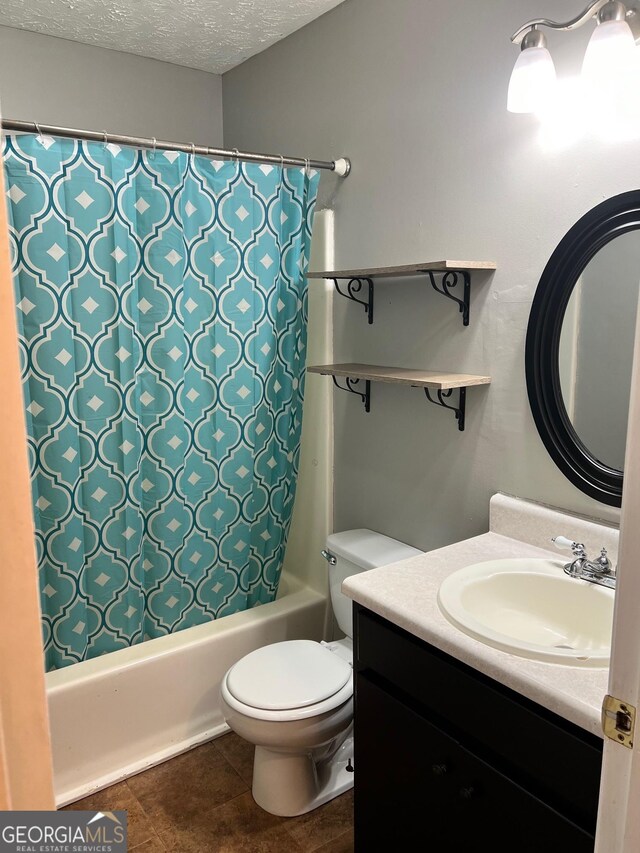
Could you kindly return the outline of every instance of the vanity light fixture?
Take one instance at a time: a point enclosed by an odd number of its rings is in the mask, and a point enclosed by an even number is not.
[[[556,77],[552,58],[546,46],[546,39],[539,27],[565,31],[576,29],[594,18],[597,26],[590,39],[583,62],[582,74],[585,84],[591,90],[598,90],[607,85],[619,88],[625,83],[625,76],[638,70],[640,60],[636,42],[640,35],[640,16],[635,8],[627,8],[618,0],[596,0],[571,21],[557,22],[544,18],[528,21],[511,36],[512,43],[521,45],[521,52],[515,64],[509,84],[507,109],[511,112],[522,113],[540,112],[549,102],[555,89]]]
[[[531,113],[538,112],[548,103],[556,83],[556,75],[554,63],[546,45],[546,36],[534,27],[525,34],[521,44],[521,51],[516,61],[509,83],[507,110],[516,113]]]

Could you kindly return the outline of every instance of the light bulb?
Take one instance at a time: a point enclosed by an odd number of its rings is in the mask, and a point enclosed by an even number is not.
[[[556,81],[556,74],[554,64],[550,54],[544,45],[523,48],[517,59],[509,83],[507,106],[508,111],[516,113],[531,113],[538,112],[545,107],[553,93]]]
[[[625,20],[608,20],[598,24],[591,37],[583,60],[582,73],[586,83],[590,85],[600,85],[610,83],[620,86],[624,85],[624,75],[634,73],[638,66],[638,55],[632,31]]]

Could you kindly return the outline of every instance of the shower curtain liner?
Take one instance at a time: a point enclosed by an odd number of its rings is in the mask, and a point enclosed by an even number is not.
[[[33,493],[47,668],[58,668],[271,601],[276,594],[294,501],[300,442],[306,342],[306,269],[319,173],[303,169],[214,161],[197,156],[30,135],[11,135],[3,141]]]

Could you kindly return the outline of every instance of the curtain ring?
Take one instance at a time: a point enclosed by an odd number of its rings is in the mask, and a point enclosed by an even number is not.
[[[192,156],[195,156],[196,152],[195,151],[195,145],[192,141],[191,146],[191,152]]]
[[[284,185],[285,178],[284,171],[285,173],[284,163],[284,155],[279,155],[280,159],[280,173],[277,194],[280,199]],[[281,205],[283,203],[280,201]]]
[[[237,164],[239,163],[239,151],[237,148],[233,148],[232,151],[232,162],[233,162]]]
[[[155,158],[157,147],[157,141],[156,137],[152,137],[152,159],[156,159]]]
[[[310,159],[308,158],[304,158],[305,162],[305,175],[308,179],[310,175]]]
[[[34,121],[33,123],[38,134],[38,138],[42,138],[43,135],[39,125],[38,123]]]
[[[108,143],[108,135],[106,130],[103,130],[103,148],[107,148],[106,147]]]

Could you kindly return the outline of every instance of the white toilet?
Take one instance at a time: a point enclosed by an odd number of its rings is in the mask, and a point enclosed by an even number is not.
[[[331,643],[297,640],[275,643],[251,652],[229,669],[223,680],[221,690],[223,711],[228,725],[241,737],[256,745],[252,792],[256,803],[268,812],[282,816],[300,815],[312,810],[353,786],[352,698],[353,694],[352,655],[352,603],[341,591],[342,582],[350,575],[419,555],[421,551],[365,528],[329,535],[324,555],[329,563],[331,601],[336,620],[345,638]]]

